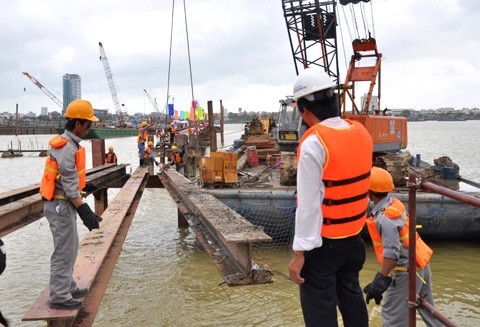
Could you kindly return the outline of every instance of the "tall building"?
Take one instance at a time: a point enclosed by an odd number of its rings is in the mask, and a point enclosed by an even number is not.
[[[75,74],[65,74],[63,77],[63,107],[62,114],[65,113],[66,108],[72,101],[77,99],[81,99],[81,79],[79,75]]]
[[[43,116],[47,116],[48,114],[48,107],[41,107],[41,115]]]

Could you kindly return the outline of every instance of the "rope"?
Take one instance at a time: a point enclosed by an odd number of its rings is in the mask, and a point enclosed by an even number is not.
[[[170,77],[171,67],[172,47],[173,32],[174,12],[175,4],[175,0],[172,0],[172,5],[171,24],[170,42],[169,57],[168,69],[167,80],[167,87],[166,106],[166,121],[167,119],[168,115],[168,111],[169,91]]]
[[[184,8],[184,14],[185,24],[186,34],[187,44],[188,58],[189,66],[190,80],[191,88],[192,102],[195,101],[193,85],[192,69],[190,52],[189,39],[188,29],[187,22],[187,14],[186,9],[185,0],[183,0]]]

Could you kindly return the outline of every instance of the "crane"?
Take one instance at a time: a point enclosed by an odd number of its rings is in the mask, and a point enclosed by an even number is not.
[[[374,152],[396,151],[405,148],[407,144],[407,123],[405,117],[384,116],[380,115],[381,66],[382,54],[378,51],[376,41],[371,35],[366,15],[357,15],[358,11],[365,13],[364,5],[372,0],[340,0],[345,15],[350,11],[352,19],[345,19],[345,23],[354,23],[356,34],[352,44],[353,51],[344,84],[340,84],[339,63],[337,52],[338,48],[337,35],[337,27],[342,16],[337,14],[337,0],[315,1],[310,2],[301,0],[281,0],[296,72],[299,73],[299,67],[305,68],[315,66],[319,67],[325,71],[337,85],[340,95],[339,107],[344,110],[338,113],[345,118],[360,121],[371,134],[374,142]],[[296,108],[291,107],[292,98],[287,101],[281,101],[281,115],[279,119],[278,138],[290,148],[296,146],[305,129]],[[356,88],[362,81],[369,84],[368,91],[363,98],[362,105],[356,105]],[[347,112],[347,104],[351,105],[351,112]],[[364,26],[364,31],[357,26]]]
[[[109,62],[102,44],[103,43],[99,42],[100,54],[100,61],[102,62],[105,72],[109,87],[110,91],[112,97],[116,112],[120,117],[121,122],[122,120],[122,107],[125,104],[121,104],[118,97],[117,90],[113,76],[113,75],[110,68]]]
[[[159,114],[160,112],[159,107],[158,109],[158,105],[155,98],[155,100],[154,100],[147,91],[148,90],[144,89],[143,90],[154,108],[156,113]]]
[[[63,111],[63,102],[60,100],[42,84],[42,83],[32,76],[27,72],[22,72],[22,74],[23,74],[27,77],[42,91],[60,107],[61,107]]]

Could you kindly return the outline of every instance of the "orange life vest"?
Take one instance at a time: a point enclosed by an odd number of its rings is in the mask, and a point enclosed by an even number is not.
[[[106,155],[106,163],[117,163],[117,157],[115,153],[113,152],[108,152]]]
[[[300,152],[303,141],[312,134],[316,134],[324,148],[326,155],[322,179],[325,187],[324,201],[321,205],[323,221],[321,236],[329,238],[344,238],[358,234],[364,226],[368,201],[369,179],[372,162],[373,141],[370,135],[360,122],[346,120],[349,126],[337,128],[321,124],[316,124],[308,129],[301,139],[299,145],[299,149],[297,153],[298,163],[300,167]]]
[[[146,141],[148,138],[148,129],[146,128],[141,128],[139,131],[137,138],[137,143],[141,143]]]
[[[403,228],[399,231],[400,241],[404,243],[407,248],[409,245],[409,222],[407,213],[404,204],[399,200],[394,197],[392,203],[387,207],[382,210],[383,214],[390,219],[402,219],[406,222]],[[374,248],[378,263],[383,264],[383,251],[384,249],[381,235],[378,231],[373,217],[369,217],[366,221],[367,226]],[[421,239],[416,231],[416,245],[415,249],[416,255],[416,263],[419,268],[424,269],[429,262],[433,254],[433,250]]]
[[[183,159],[180,154],[179,152],[173,152],[171,156],[171,161],[175,164],[181,164],[183,163]]]
[[[144,159],[148,159],[150,155],[148,152],[148,150],[149,152],[151,148],[150,147],[146,147],[144,151]]]
[[[52,157],[47,157],[39,191],[42,197],[50,202],[54,198],[63,198],[65,197],[55,195],[55,181],[61,177],[58,167],[58,163]],[[80,145],[76,153],[76,165],[79,181],[79,191],[86,187],[86,157],[85,148]],[[67,144],[68,139],[60,135],[55,135],[49,142],[49,146],[55,148],[60,148]]]

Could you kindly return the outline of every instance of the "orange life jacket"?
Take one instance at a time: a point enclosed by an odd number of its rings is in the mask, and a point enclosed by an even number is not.
[[[183,163],[183,159],[180,154],[179,152],[173,152],[171,156],[171,161],[175,164],[181,164]]]
[[[63,198],[65,197],[55,195],[55,181],[61,177],[58,167],[58,162],[49,156],[46,160],[45,167],[41,182],[39,191],[42,197],[50,202],[54,198]],[[76,165],[79,181],[79,191],[86,187],[86,157],[85,148],[80,145],[76,153]],[[60,135],[55,135],[49,142],[49,146],[55,148],[60,148],[67,144],[68,139]]]
[[[150,147],[146,147],[144,151],[144,159],[148,159],[150,155],[148,152],[148,150],[149,152],[151,148]]]
[[[407,248],[409,245],[409,222],[407,213],[404,204],[399,200],[394,197],[392,203],[387,207],[381,210],[385,216],[391,219],[404,219],[405,224],[399,232],[400,240]],[[369,217],[366,221],[367,226],[374,248],[378,263],[383,264],[383,251],[384,249],[381,235],[378,231],[373,217]],[[416,255],[416,263],[419,268],[423,269],[427,266],[433,254],[433,250],[421,239],[416,231],[416,245],[415,249]]]
[[[106,163],[117,163],[117,157],[115,153],[113,152],[108,152],[106,155]]]
[[[368,201],[369,179],[372,162],[373,141],[370,135],[360,122],[346,120],[349,126],[338,128],[320,124],[316,124],[308,129],[300,141],[297,154],[298,163],[300,167],[300,152],[303,141],[312,134],[316,134],[325,149],[326,158],[323,173],[323,181],[325,188],[324,200],[321,206],[323,221],[321,236],[329,238],[344,238],[358,234],[364,226]]]
[[[141,128],[139,131],[137,138],[137,143],[141,143],[146,141],[148,138],[148,129],[146,128]]]

